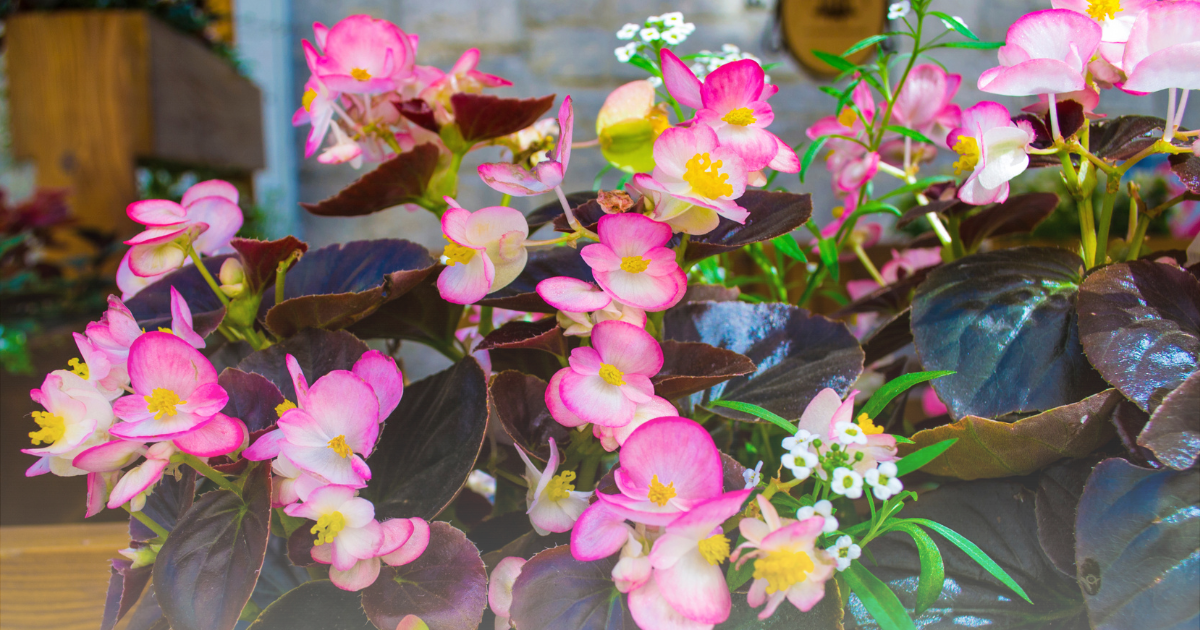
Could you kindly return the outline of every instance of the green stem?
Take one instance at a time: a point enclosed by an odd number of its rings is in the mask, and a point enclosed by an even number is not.
[[[1150,218],[1148,213],[1142,213],[1139,217],[1137,227],[1133,239],[1129,244],[1129,249],[1126,257],[1126,261],[1132,261],[1137,259],[1140,253],[1140,249],[1145,238],[1146,232],[1150,222]]]
[[[1107,260],[1107,248],[1114,205],[1119,189],[1120,175],[1106,174],[1106,182],[1104,202],[1101,213],[1096,245],[1095,265],[1104,265]]]
[[[179,453],[179,460],[212,481],[222,489],[231,491],[240,495],[237,489],[224,475],[193,455],[185,453]]]
[[[663,337],[663,320],[665,311],[659,311],[647,313],[647,321],[653,324],[653,336],[657,339],[661,341]]]
[[[920,45],[923,28],[924,15],[919,13],[914,36],[914,49],[908,60],[905,69],[896,85],[894,93],[899,96],[921,50]],[[873,151],[877,151],[883,139],[885,128],[891,119],[896,98],[889,98],[887,108],[882,117],[878,119],[878,135],[872,141]]]
[[[480,313],[479,333],[481,336],[485,336],[490,333],[491,333],[494,328],[493,317],[493,307],[489,306],[481,306]]]
[[[886,282],[878,270],[868,256],[860,243],[855,243],[853,249],[860,262],[861,262],[870,276],[876,281],[879,286],[886,286]]]
[[[1081,227],[1081,236],[1084,259],[1087,268],[1091,268],[1094,264],[1097,246],[1096,239],[1094,211],[1091,196],[1085,196],[1081,195],[1077,198]]]
[[[127,504],[122,506],[124,509],[141,522],[152,531],[161,539],[164,541],[168,538],[169,532],[159,524],[141,511],[133,511]]]
[[[962,241],[960,228],[961,220],[961,216],[956,215],[948,218],[948,224],[950,237],[950,250],[954,261],[965,256],[964,245]]]
[[[219,285],[212,276],[203,263],[199,255],[189,243],[187,250],[187,254],[193,261],[198,270],[211,289],[225,307],[229,306],[230,302],[227,296],[220,290]]]
[[[502,198],[500,205],[506,207],[510,205],[512,199],[512,195],[505,193]]]
[[[603,450],[599,448],[599,444],[595,444],[596,450],[590,452],[586,455],[581,463],[575,485],[578,491],[585,492],[594,489],[597,470],[600,462],[604,454]]]

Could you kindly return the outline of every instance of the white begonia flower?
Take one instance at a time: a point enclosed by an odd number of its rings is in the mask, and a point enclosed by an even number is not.
[[[838,442],[847,446],[853,444],[864,445],[868,442],[867,437],[860,426],[853,422],[839,422],[834,425],[834,432]]]
[[[677,11],[663,14],[660,18],[662,22],[665,26],[672,27],[678,26],[683,24],[684,17],[682,13]]]
[[[908,0],[902,0],[889,5],[888,18],[890,20],[896,20],[904,17],[911,11],[911,2]]]
[[[761,470],[764,462],[760,459],[754,469],[747,469],[743,471],[743,477],[745,481],[744,489],[754,489],[762,480]]]
[[[873,469],[866,471],[864,475],[864,481],[870,486],[875,497],[881,500],[886,500],[899,493],[903,490],[903,483],[897,478],[898,470],[896,464],[892,462],[883,462]]]
[[[627,23],[616,33],[616,37],[621,40],[631,40],[636,36],[641,27],[639,25],[631,23]]]
[[[827,500],[822,500],[817,502],[812,506],[801,507],[796,513],[796,519],[802,521],[820,514],[824,519],[824,525],[822,529],[822,533],[830,533],[836,531],[839,525],[837,518],[833,516],[833,507],[831,502]]]
[[[861,548],[857,545],[853,543],[851,537],[847,535],[844,535],[839,537],[834,545],[825,550],[831,557],[835,559],[837,571],[843,571],[851,565],[853,561],[861,556]]]
[[[656,28],[650,27],[640,29],[639,35],[643,42],[651,42],[660,39],[661,35],[660,31]]]
[[[851,499],[859,499],[862,495],[863,478],[860,475],[849,468],[843,467],[839,467],[834,470],[833,478],[831,482],[831,488],[835,493]]]
[[[795,449],[785,454],[781,458],[782,465],[790,470],[795,478],[799,480],[807,479],[812,473],[819,463],[819,459],[817,454],[805,449]]]
[[[796,434],[783,438],[781,444],[784,449],[791,451],[808,449],[817,436],[806,430],[800,429]]]

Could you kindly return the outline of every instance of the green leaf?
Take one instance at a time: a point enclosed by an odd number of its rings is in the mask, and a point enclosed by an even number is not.
[[[593,186],[593,191],[598,191],[601,189],[603,176],[610,170],[613,168],[611,164],[606,163],[598,172],[594,179]]]
[[[924,135],[914,130],[898,125],[887,125],[885,129],[907,137],[919,142],[929,144],[935,144],[933,141]]]
[[[1032,604],[1032,602],[1021,587],[994,561],[976,545],[950,528],[931,520],[920,518],[912,518],[905,521],[922,525],[940,534],[969,556],[990,574],[1026,601]]]
[[[843,58],[871,46],[888,39],[888,35],[883,34],[879,34],[864,39],[855,44],[841,54]]]
[[[793,235],[789,233],[777,237],[771,241],[777,251],[801,263],[807,263],[807,258],[795,239]]]
[[[859,561],[855,560],[849,568],[840,574],[853,593],[857,595],[867,610],[875,619],[882,630],[915,630],[915,625],[903,605],[888,586],[868,571]]]
[[[862,410],[870,418],[876,418],[893,399],[914,385],[955,373],[951,371],[929,371],[927,372],[917,372],[903,375],[892,380],[879,388],[872,396]]]
[[[880,200],[895,196],[918,192],[923,190],[934,184],[955,179],[949,176],[939,175],[924,178],[903,186],[879,196],[876,200]]]
[[[919,615],[938,601],[942,589],[945,577],[945,566],[940,552],[934,540],[918,526],[907,522],[900,522],[893,529],[903,531],[911,536],[917,548],[920,561],[921,570],[917,592],[915,613]]]
[[[838,254],[836,245],[833,239],[822,238],[818,242],[818,246],[820,257],[835,282],[839,282],[839,271]]]
[[[806,173],[810,165],[829,138],[828,136],[820,136],[810,144],[802,158],[801,167],[799,174],[799,178],[801,183],[805,182]]]
[[[898,444],[912,444],[915,442],[907,437],[899,435],[895,435],[894,438]]]
[[[873,214],[891,214],[897,217],[903,216],[903,212],[893,205],[876,200],[858,207],[852,215],[858,217]]]
[[[742,564],[740,568],[735,567],[737,563],[731,563],[727,571],[726,579],[729,590],[731,594],[753,577],[756,559],[752,558]],[[738,545],[746,540],[739,536]]]
[[[917,470],[936,458],[952,446],[957,440],[957,438],[952,438],[918,450],[906,456],[897,462],[898,476],[902,476]]]
[[[655,76],[661,77],[661,72],[651,61],[639,55],[635,55],[629,59],[628,63],[642,69]]]
[[[860,68],[856,65],[839,56],[813,49],[812,52],[817,58],[841,72],[857,72]]]
[[[743,402],[718,400],[709,404],[715,406],[719,406],[733,409],[747,413],[768,421],[786,430],[791,434],[795,434],[798,430],[796,426],[780,416],[768,410],[753,404]]]
[[[960,34],[976,42],[980,41],[978,37],[959,19],[939,11],[932,11],[928,14],[939,18],[950,28],[956,31]]]
[[[1004,42],[985,42],[969,41],[967,42],[951,42],[931,47],[932,48],[954,48],[963,49],[992,50],[997,49],[1004,46]]]

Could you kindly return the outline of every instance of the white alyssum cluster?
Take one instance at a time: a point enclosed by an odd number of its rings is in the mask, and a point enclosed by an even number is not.
[[[616,32],[617,39],[630,42],[615,49],[614,53],[621,63],[627,63],[640,52],[647,51],[657,58],[657,50],[664,45],[671,46],[683,43],[695,30],[695,24],[685,21],[682,12],[671,12],[656,16],[649,16],[642,24],[628,23]]]
[[[743,51],[736,45],[727,43],[722,46],[721,51],[717,52],[706,50],[700,51],[695,57],[690,67],[695,74],[701,79],[718,68],[729,63],[745,59],[749,59],[763,65],[761,60],[756,56],[748,52]],[[770,76],[766,75],[765,81],[770,84]]]

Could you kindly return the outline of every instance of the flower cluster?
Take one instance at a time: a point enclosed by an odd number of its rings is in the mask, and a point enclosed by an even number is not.
[[[659,16],[650,16],[642,24],[626,23],[616,34],[617,38],[630,42],[614,50],[617,60],[623,63],[631,63],[636,56],[654,62],[662,48],[682,44],[695,30],[695,25],[689,22],[685,22],[683,14],[679,12],[670,12]]]

